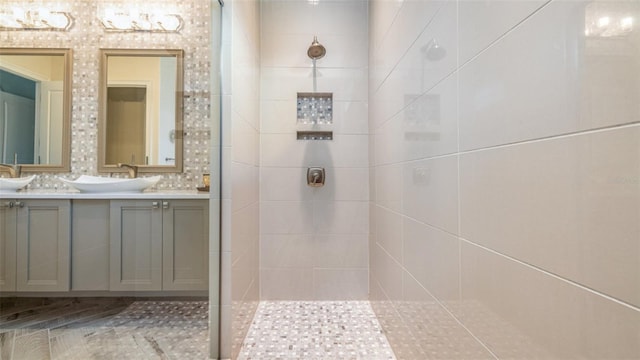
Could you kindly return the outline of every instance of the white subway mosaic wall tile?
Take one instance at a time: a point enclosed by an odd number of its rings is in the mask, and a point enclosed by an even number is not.
[[[144,9],[163,10],[179,14],[186,22],[180,33],[154,33],[132,32],[108,33],[101,28],[98,18],[100,9],[108,5],[121,8],[133,3],[121,0],[76,0],[54,1],[21,1],[20,6],[45,7],[52,11],[67,11],[75,18],[75,24],[68,32],[52,31],[0,31],[0,43],[2,47],[31,48],[71,48],[73,53],[72,115],[71,124],[71,173],[38,173],[36,179],[28,187],[32,189],[67,189],[65,185],[57,179],[58,175],[73,179],[83,174],[97,175],[97,158],[99,59],[99,48],[150,49],[184,49],[184,110],[183,173],[166,174],[158,185],[157,189],[193,189],[200,185],[202,173],[209,173],[209,151],[211,136],[210,85],[210,2],[201,0],[155,0],[143,3]]]

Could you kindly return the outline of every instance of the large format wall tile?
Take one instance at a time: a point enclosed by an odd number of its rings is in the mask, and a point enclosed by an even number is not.
[[[225,96],[222,105],[223,118],[222,131],[222,163],[223,169],[222,188],[223,204],[221,217],[222,241],[221,268],[211,264],[212,269],[222,269],[221,306],[220,356],[224,358],[234,358],[239,350],[238,338],[242,338],[248,329],[247,319],[252,316],[259,298],[259,241],[260,235],[259,140],[260,128],[259,117],[260,105],[259,82],[259,23],[258,19],[259,1],[233,2],[224,6],[223,57],[222,76]],[[214,167],[211,175],[213,180],[216,176]]]
[[[309,34],[346,35],[367,33],[367,0],[331,1],[320,1],[316,2],[281,0],[268,0],[261,3],[262,18],[261,31],[263,35],[274,36],[285,34]],[[302,51],[306,51],[306,46]]]
[[[376,147],[375,152],[375,164],[387,164],[401,161],[412,160],[454,153],[458,150],[458,115],[457,92],[457,75],[453,73],[436,86],[423,94],[420,92],[403,94],[403,109],[375,130]]]
[[[458,4],[459,28],[459,60],[462,65],[509,31],[515,26],[526,19],[540,7],[549,2],[549,0],[521,0],[517,1],[507,0],[459,0]]]
[[[393,300],[401,299],[402,293],[402,278],[403,270],[401,264],[391,257],[382,247],[377,244],[373,244],[371,251],[371,263],[370,267],[372,282],[375,280],[378,284],[388,299]]]
[[[366,299],[368,292],[368,266],[370,189],[368,107],[368,0],[328,1],[306,1],[271,0],[261,2],[261,81],[260,186],[261,208],[261,271],[269,278],[261,284],[263,299],[308,299],[327,300]],[[333,92],[333,124],[323,126],[333,132],[333,139],[329,141],[297,140],[297,92]],[[314,89],[313,62],[306,54],[314,35],[327,50],[326,55],[317,61],[317,89]],[[307,186],[306,174],[308,167],[324,167],[326,176],[324,187]],[[276,273],[283,273],[290,285],[276,285]],[[301,291],[301,282],[309,285]],[[300,274],[291,274],[298,269]]]
[[[311,267],[314,261],[314,257],[315,243],[313,235],[303,234],[281,234],[269,235],[263,234],[260,239],[260,266],[263,268],[296,268]]]
[[[261,65],[267,67],[290,67],[309,68],[313,61],[308,56],[306,50],[311,44],[314,38],[307,34],[279,34],[275,36],[264,36],[262,46]],[[328,34],[318,34],[318,40],[327,50],[325,57],[316,61],[317,68],[321,70],[325,68],[358,68],[367,66],[367,33],[342,35]]]
[[[312,233],[314,226],[314,208],[312,202],[286,201],[264,201],[260,203],[260,231],[261,235],[268,234],[289,234]]]
[[[343,268],[368,268],[368,242],[369,240],[367,235],[332,234],[330,235],[314,235],[313,240],[312,253],[314,254],[313,261],[309,262],[317,268]]]
[[[640,46],[636,21],[640,16],[639,1],[453,0],[447,2],[405,1],[401,3],[370,1],[369,108],[369,159],[371,163],[370,286],[373,307],[399,359],[452,358],[628,359],[639,357],[640,275],[640,186],[640,106]],[[427,60],[429,44],[436,40],[445,51],[443,58]]]
[[[458,175],[458,155],[454,155],[406,163],[403,169],[403,194],[402,201],[403,207],[402,211],[407,216],[454,234],[458,234],[458,185],[456,180]]]
[[[470,153],[463,155],[461,161],[461,231],[464,238],[635,305],[640,307],[640,287],[629,284],[640,284],[640,258],[637,253],[640,246],[640,188],[637,183],[640,176],[640,126],[635,126]]]
[[[275,269],[261,268],[260,273],[261,290],[260,295],[260,300],[313,300],[314,296],[313,287],[313,270],[310,268],[299,268],[285,269],[279,268]]]
[[[333,141],[307,141],[297,140],[294,134],[261,134],[261,166],[278,167],[305,167],[309,166],[332,167],[368,167],[368,153],[367,149],[368,135],[334,135]]]
[[[368,294],[368,268],[350,269],[342,269],[336,268],[326,269],[316,268],[313,275],[314,287],[314,299],[321,300],[357,300],[366,299]]]
[[[231,182],[231,194],[233,194],[233,210],[236,211],[249,205],[257,201],[259,192],[259,176],[258,178],[259,169],[256,165],[252,165],[238,162],[233,162],[230,164]]]
[[[372,167],[371,170],[373,173],[375,184],[375,203],[383,207],[388,208],[397,212],[401,212],[402,208],[402,198],[403,172],[401,164],[392,164],[394,165]]]
[[[371,89],[377,89],[386,77],[395,67],[407,50],[415,41],[420,33],[427,27],[438,12],[448,2],[439,0],[431,1],[412,1],[404,1],[398,13],[390,26],[384,35],[374,53],[370,55],[370,65],[374,74],[371,85]]]
[[[405,218],[403,229],[403,266],[415,279],[437,299],[448,306],[455,306],[459,299],[459,249],[458,238],[440,230]]]
[[[263,80],[261,84],[261,98],[264,100],[295,100],[297,92],[313,92],[313,70],[311,66],[302,68],[262,68],[261,76]],[[333,101],[367,101],[367,73],[366,68],[322,68],[318,70],[317,81],[317,92],[333,92]],[[306,53],[306,48],[301,50]]]
[[[500,358],[609,359],[634,359],[640,357],[640,343],[637,338],[640,333],[640,311],[610,300],[585,288],[581,288],[473,245],[462,242],[462,289],[461,318],[466,327],[493,352]]]
[[[400,263],[402,263],[403,247],[402,241],[403,231],[402,215],[379,206],[375,208],[374,220],[377,245],[384,249],[386,253]]]
[[[585,36],[585,18],[605,16],[608,12],[605,5],[600,12],[593,10],[593,5],[583,1],[556,1],[543,8],[460,70],[460,143],[462,149],[474,149],[637,121],[639,112],[635,102],[640,93],[638,43],[632,41],[638,30],[622,38],[601,38]],[[640,14],[640,5],[634,3],[628,13]],[[615,2],[611,2],[609,12],[617,12]]]
[[[405,271],[403,275],[403,294],[402,301],[395,302],[400,316],[407,325],[411,338],[405,343],[418,347],[422,356],[412,358],[416,360],[429,359],[458,360],[479,359],[495,359],[472,335],[468,330],[463,327],[451,313],[442,306],[451,306],[450,301],[437,300],[417,281],[409,273]],[[457,299],[452,303],[457,303]]]

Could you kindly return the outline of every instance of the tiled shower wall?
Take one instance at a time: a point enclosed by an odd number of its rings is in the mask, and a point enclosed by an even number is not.
[[[258,304],[259,296],[258,252],[259,248],[259,101],[260,92],[259,81],[260,43],[259,0],[234,0],[225,2],[223,10],[222,82],[223,86],[222,107],[223,114],[222,137],[223,190],[222,195],[222,278],[221,299],[222,306],[221,321],[221,359],[236,358],[249,327]]]
[[[99,66],[99,48],[151,49],[184,49],[184,171],[180,174],[166,174],[158,185],[158,189],[193,189],[201,184],[201,173],[209,173],[209,156],[211,119],[209,86],[210,58],[210,1],[194,0],[175,1],[171,0],[157,0],[135,4],[130,1],[115,0],[34,0],[26,1],[6,2],[7,7],[13,4],[37,8],[42,6],[52,11],[68,11],[75,19],[75,24],[68,32],[48,31],[0,31],[0,47],[52,48],[70,48],[73,52],[71,147],[71,173],[40,173],[29,187],[47,189],[62,188],[66,186],[56,178],[62,176],[73,179],[82,174],[97,175],[97,150]],[[111,6],[136,8],[140,11],[165,9],[169,12],[180,14],[186,22],[179,34],[143,33],[105,33],[98,21],[98,8]]]
[[[261,104],[260,149],[260,278],[261,300],[327,300],[366,299],[368,291],[368,194],[367,53],[367,1],[358,0],[336,1],[299,1],[261,0]],[[312,61],[306,55],[315,34],[326,49],[326,57],[317,60],[317,92],[333,92],[333,140],[296,140],[296,106],[297,92],[313,92]],[[306,185],[306,167],[325,167],[327,179],[324,187],[313,188]]]
[[[398,359],[560,358],[623,359],[640,358],[640,137],[640,32],[636,26],[640,16],[640,3],[607,1],[376,1],[370,3],[370,129],[372,136],[371,299]],[[633,27],[622,27],[625,18],[634,18]]]

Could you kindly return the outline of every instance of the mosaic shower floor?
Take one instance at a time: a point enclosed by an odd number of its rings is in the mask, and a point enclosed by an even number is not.
[[[295,359],[306,360],[391,360],[396,359],[377,319],[368,301],[262,301],[259,305],[239,354],[238,360],[291,360]]]

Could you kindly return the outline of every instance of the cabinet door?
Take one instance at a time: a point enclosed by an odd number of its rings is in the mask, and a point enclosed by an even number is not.
[[[69,262],[70,246],[70,200],[28,200],[26,201],[18,201],[17,214],[17,291],[68,291],[70,282],[70,266]]]
[[[15,209],[9,207],[10,200],[0,199],[0,292],[7,291],[16,291],[16,213]]]
[[[207,200],[172,200],[163,202],[163,290],[207,290],[208,284],[209,205]]]
[[[81,199],[72,201],[72,231],[71,264],[72,270],[71,289],[77,291],[105,291],[110,289],[110,266],[109,262],[110,242],[109,234],[110,202],[106,200]]]
[[[136,291],[161,290],[162,284],[162,212],[159,201],[141,200],[112,200],[110,206],[110,291]]]

